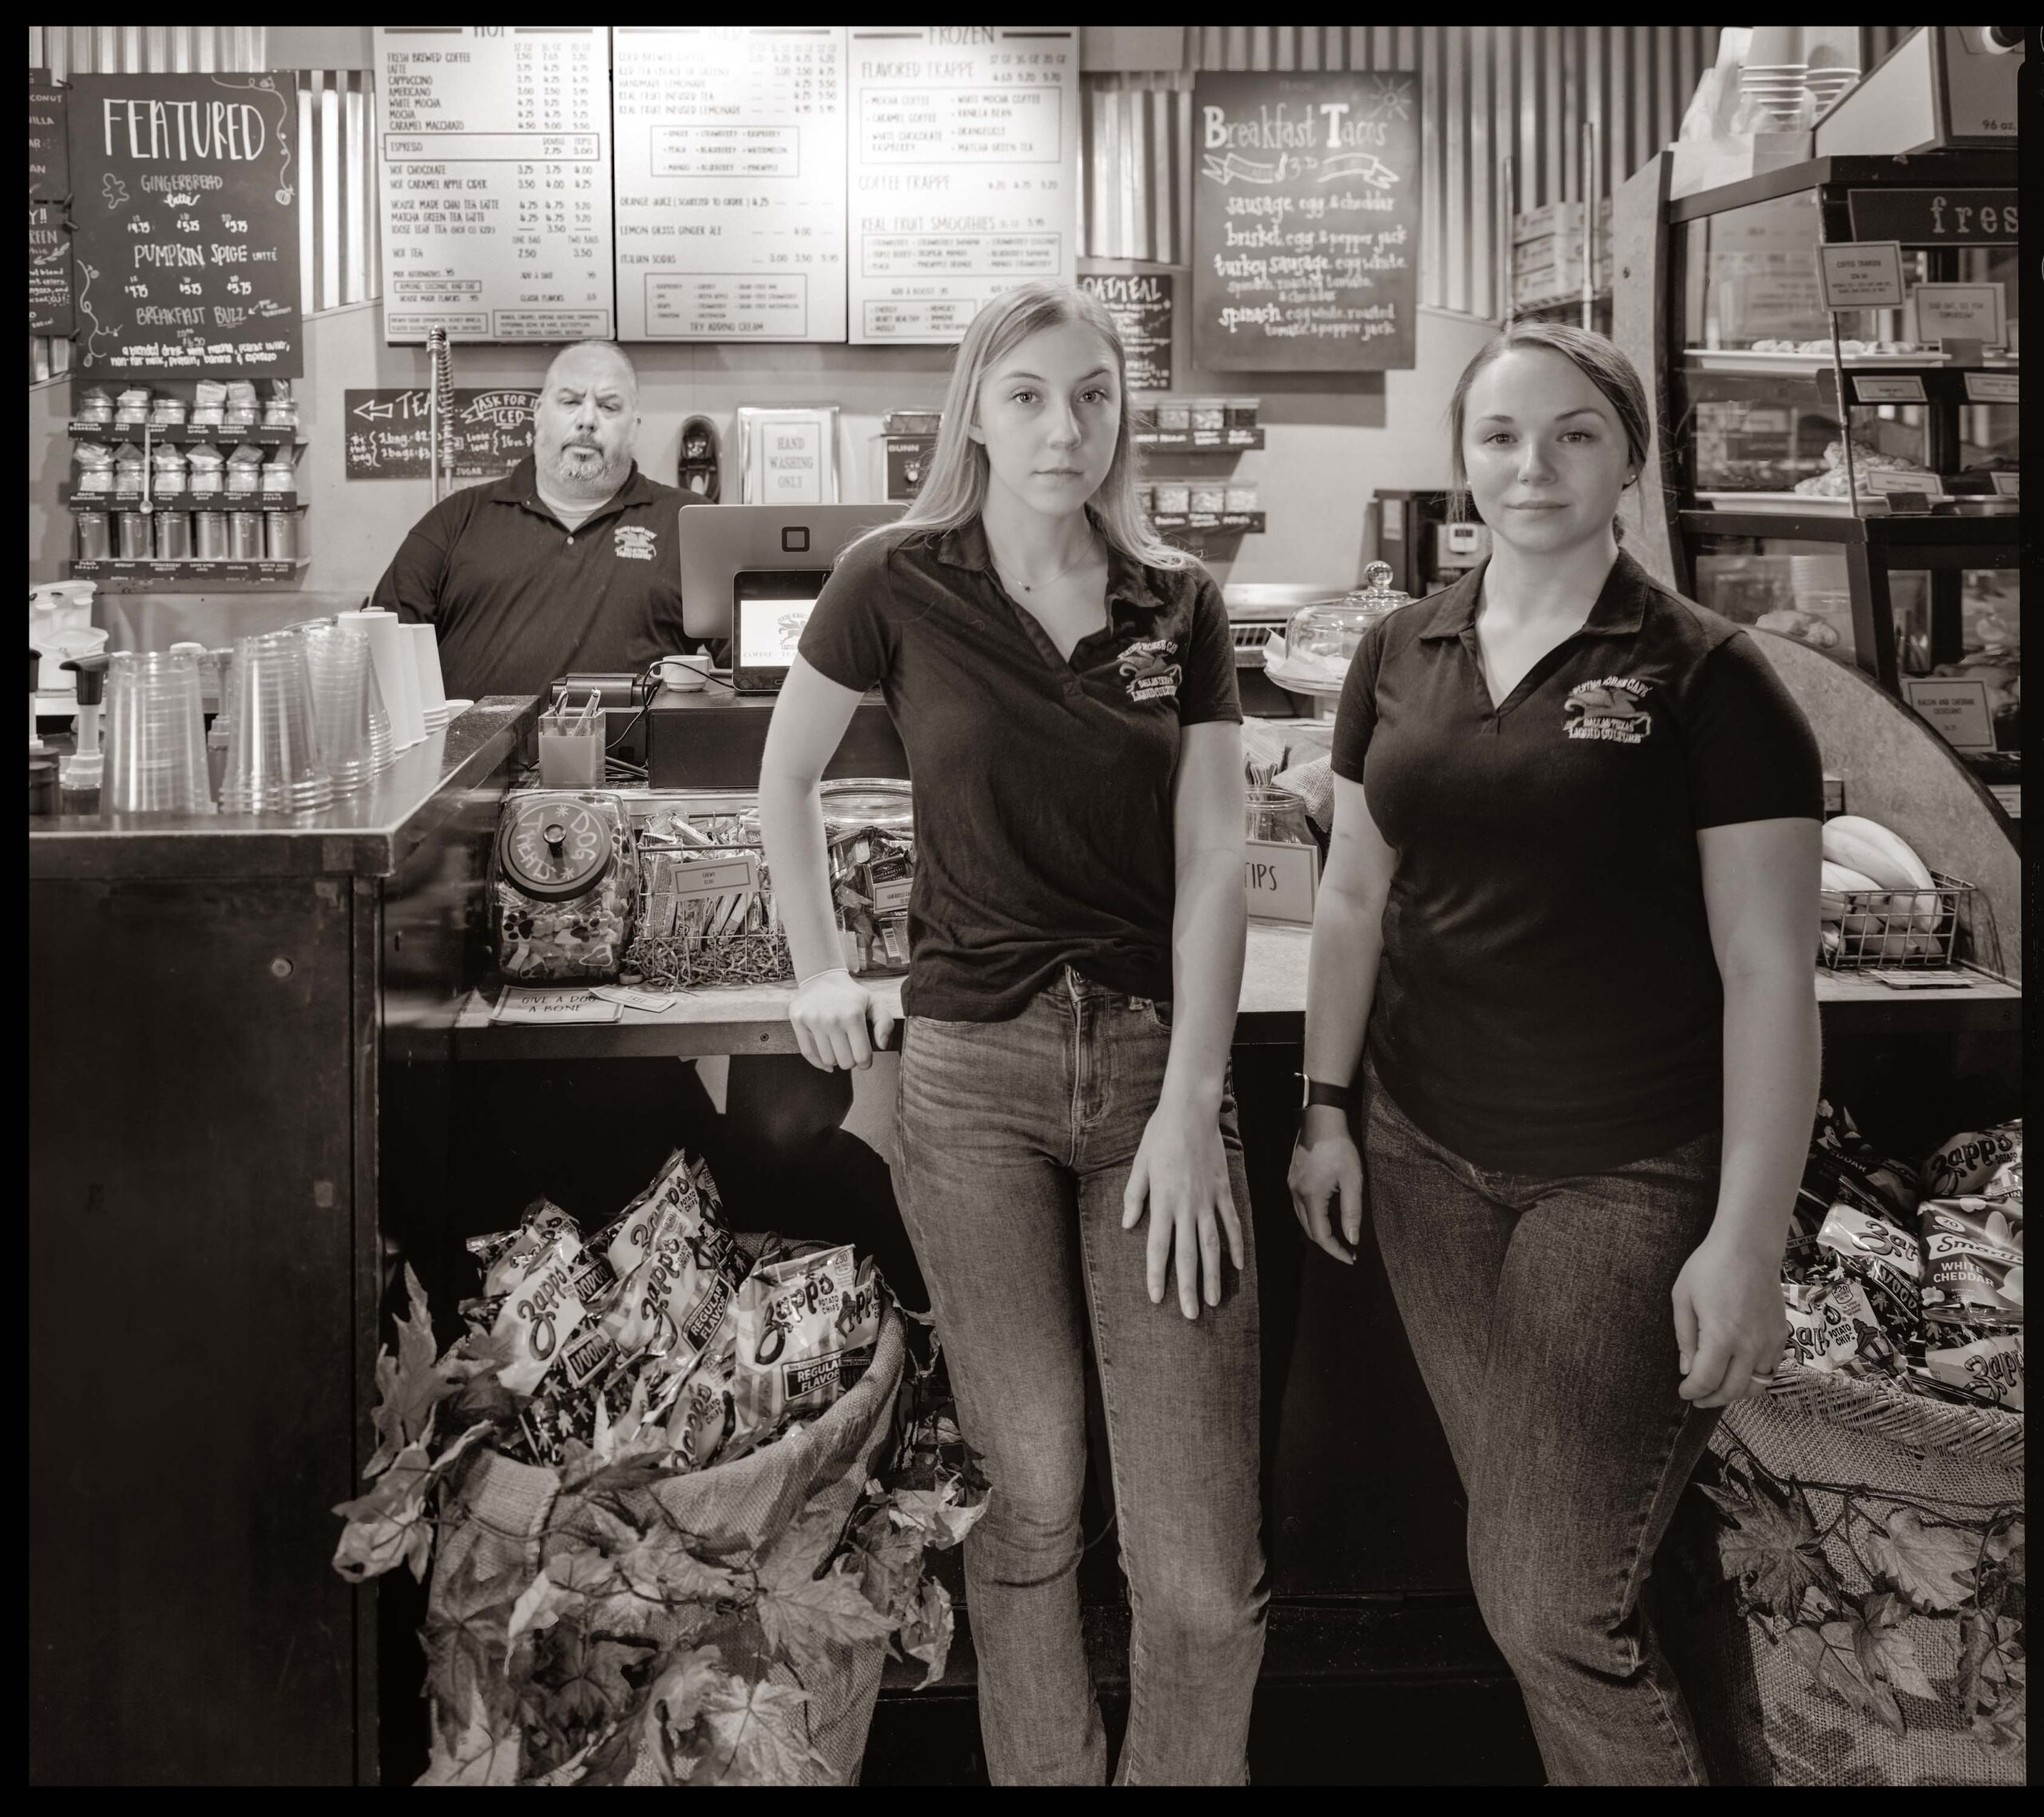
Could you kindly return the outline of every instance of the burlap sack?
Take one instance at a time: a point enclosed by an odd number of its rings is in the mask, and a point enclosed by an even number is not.
[[[1807,1669],[1756,1621],[1737,1615],[1730,1585],[1720,1581],[1701,1600],[1664,1588],[1658,1611],[1665,1641],[1682,1677],[1712,1779],[1717,1783],[1811,1786],[1982,1786],[2022,1783],[2023,1756],[1993,1751],[1974,1736],[1956,1696],[1941,1704],[1903,1699],[1907,1732],[1899,1737],[1812,1684]],[[1865,1488],[1860,1502],[1885,1520],[1895,1507],[1882,1494],[1902,1494],[1951,1518],[1979,1521],[2023,1502],[2023,1418],[2013,1411],[1956,1406],[1874,1384],[1808,1370],[1786,1375],[1771,1394],[1736,1403],[1720,1424],[1711,1448],[1724,1461],[1745,1447],[1772,1476],[1800,1485],[1820,1534],[1833,1524],[1841,1499],[1818,1485]],[[1672,1546],[1671,1570],[1714,1576],[1718,1526],[1710,1506],[1693,1489]],[[1959,1669],[1959,1625],[1955,1619],[1914,1616],[1903,1626],[1932,1684],[1950,1684]],[[1848,1587],[1864,1587],[1864,1572],[1834,1536],[1824,1548]]]
[[[873,1362],[858,1383],[820,1417],[742,1459],[629,1493],[625,1502],[653,1497],[678,1526],[701,1539],[695,1555],[725,1566],[798,1562],[775,1548],[795,1547],[811,1569],[833,1548],[869,1478],[883,1468],[906,1351],[901,1317],[891,1306],[885,1312]],[[443,1585],[454,1582],[472,1558],[485,1578],[509,1570],[526,1582],[554,1553],[595,1540],[604,1530],[574,1491],[557,1493],[552,1473],[485,1452],[465,1476],[442,1530],[431,1595],[437,1610]],[[803,1784],[853,1783],[857,1779],[886,1657],[885,1641],[829,1649],[830,1670],[798,1677],[778,1661],[765,1676],[771,1683],[806,1691],[809,1741],[827,1765],[811,1767]],[[643,1756],[632,1783],[657,1783],[657,1775]],[[759,1676],[758,1661],[731,1658],[726,1662],[742,1674]]]

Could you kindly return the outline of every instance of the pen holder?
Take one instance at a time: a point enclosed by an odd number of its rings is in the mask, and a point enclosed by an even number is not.
[[[556,730],[543,722],[537,733],[541,781],[545,788],[576,790],[601,787],[604,776],[604,718],[600,711],[583,725],[564,730]]]

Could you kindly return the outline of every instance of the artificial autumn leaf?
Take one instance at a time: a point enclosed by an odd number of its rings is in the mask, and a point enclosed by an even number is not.
[[[521,1739],[516,1724],[493,1714],[478,1692],[472,1697],[464,1725],[452,1745],[446,1745],[437,1734],[430,1766],[414,1783],[419,1786],[507,1786],[517,1783],[521,1755]]]
[[[1824,1622],[1820,1628],[1798,1625],[1789,1629],[1785,1640],[1791,1653],[1807,1668],[1815,1684],[1837,1693],[1861,1716],[1872,1718],[1899,1736],[1904,1733],[1906,1725],[1892,1692],[1869,1678],[1859,1657],[1856,1638],[1864,1625],[1855,1617]]]
[[[380,1399],[371,1415],[380,1443],[364,1471],[365,1477],[376,1475],[392,1464],[406,1447],[426,1439],[437,1403],[453,1391],[454,1384],[437,1364],[437,1351],[425,1292],[409,1262],[403,1268],[409,1300],[409,1316],[397,1320],[398,1348],[394,1357],[388,1347],[379,1349],[374,1372]]]
[[[546,1661],[535,1680],[545,1686],[548,1716],[564,1732],[584,1737],[624,1716],[632,1704],[634,1692],[624,1673],[646,1659],[650,1645],[585,1635],[571,1624],[562,1624],[548,1637]]]
[[[730,1573],[698,1561],[667,1534],[657,1531],[639,1538],[631,1547],[615,1555],[610,1562],[636,1595],[648,1601],[670,1605],[692,1602],[714,1603],[735,1593],[736,1582]]]
[[[1973,1736],[1995,1752],[2023,1752],[2026,1748],[2026,1714],[2020,1704],[2007,1704],[1990,1711],[1979,1711],[1972,1716],[1971,1726]]]
[[[721,1651],[713,1645],[695,1647],[671,1661],[648,1688],[640,1730],[664,1778],[670,1783],[691,1779],[712,1737],[703,1717],[705,1704],[714,1686],[732,1680],[724,1669]]]
[[[862,1642],[884,1639],[896,1627],[894,1618],[869,1601],[845,1560],[821,1578],[763,1575],[759,1598],[754,1609],[770,1649],[804,1666],[822,1664],[824,1649],[830,1645],[854,1646]]]
[[[893,1617],[897,1625],[908,1618],[915,1605],[924,1572],[922,1534],[916,1529],[895,1525],[884,1506],[874,1508],[855,1530],[851,1545],[862,1570],[861,1588],[867,1600]]]
[[[917,1688],[924,1688],[936,1682],[944,1673],[954,1633],[955,1621],[952,1600],[944,1585],[933,1576],[924,1580],[912,1619],[902,1622],[900,1639],[905,1653],[925,1661],[928,1669]]]
[[[1877,1525],[1868,1538],[1868,1556],[1875,1568],[1889,1578],[1914,1604],[1934,1610],[1955,1609],[1973,1593],[1971,1583],[1959,1581],[1972,1572],[1981,1554],[1978,1534],[1960,1527],[1926,1525],[1915,1511],[1898,1509],[1891,1517],[1885,1533]]]
[[[553,1626],[564,1611],[579,1608],[584,1600],[580,1593],[565,1588],[545,1570],[536,1576],[517,1600],[507,1623],[506,1648],[515,1649],[521,1636],[529,1631],[537,1633]]]
[[[1739,1581],[1753,1604],[1786,1620],[1795,1620],[1808,1589],[1815,1589],[1831,1601],[1838,1599],[1836,1575],[1819,1548],[1808,1513],[1800,1498],[1779,1501],[1763,1489],[1747,1494],[1743,1479],[1732,1477],[1725,1490],[1703,1484],[1704,1491],[1729,1518],[1731,1530],[1720,1541],[1721,1563],[1725,1578]]]
[[[1891,1592],[1878,1592],[1868,1598],[1863,1609],[1864,1620],[1855,1627],[1854,1642],[1860,1664],[1871,1681],[1887,1683],[1899,1692],[1933,1701],[1939,1699],[1917,1657],[1913,1641],[1902,1624],[1911,1613],[1905,1600]]]
[[[489,1428],[478,1427],[462,1433],[436,1458],[430,1458],[422,1443],[406,1446],[367,1495],[336,1506],[332,1510],[347,1522],[332,1562],[334,1568],[352,1581],[361,1582],[405,1563],[422,1582],[435,1536],[433,1524],[427,1514],[427,1498],[435,1482]]]
[[[2025,1522],[2019,1518],[2005,1527],[1988,1534],[1985,1546],[1986,1558],[1998,1566],[2006,1581],[2019,1586],[2025,1583]]]
[[[503,1665],[509,1649],[505,1633],[512,1599],[501,1585],[502,1573],[485,1579],[477,1562],[481,1549],[471,1549],[458,1570],[438,1575],[422,1637],[427,1657],[427,1677],[437,1722],[450,1746],[458,1734],[461,1712],[469,1708],[477,1695],[493,1696],[503,1683]]]
[[[563,1549],[546,1560],[544,1574],[564,1589],[587,1597],[616,1588],[616,1571],[614,1562],[592,1546],[581,1545]]]
[[[1959,1617],[1960,1655],[1959,1673],[1964,1712],[1970,1719],[1979,1710],[1994,1708],[2001,1700],[1998,1688],[2022,1680],[2026,1662],[2014,1653],[2021,1625],[2014,1618],[1974,1609],[1962,1609]]]
[[[920,1530],[930,1546],[939,1550],[948,1550],[962,1542],[984,1511],[984,1501],[968,1506],[963,1500],[961,1486],[954,1479],[933,1490],[905,1490],[896,1492],[890,1502],[890,1518],[898,1524]]]
[[[695,1784],[791,1785],[800,1782],[808,1768],[827,1765],[809,1743],[803,1708],[809,1698],[802,1690],[720,1675],[706,1688],[702,1709],[711,1742],[689,1783]]]

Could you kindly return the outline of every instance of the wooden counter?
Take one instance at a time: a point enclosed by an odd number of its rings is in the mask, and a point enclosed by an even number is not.
[[[456,1058],[556,1059],[656,1055],[685,1056],[796,1051],[786,1014],[793,986],[711,987],[683,993],[667,1011],[655,1013],[626,1008],[615,1023],[552,1027],[492,1024],[489,997],[473,992],[461,1005],[455,1026]],[[1976,972],[1968,988],[1898,992],[1865,975],[1819,971],[1816,987],[1828,1033],[2014,1030],[2020,1027],[2020,988]],[[1236,1041],[1238,1044],[1265,1045],[1298,1042],[1303,1035],[1309,931],[1303,927],[1258,924],[1250,929]],[[900,1014],[900,980],[873,980],[873,993],[896,1014]]]

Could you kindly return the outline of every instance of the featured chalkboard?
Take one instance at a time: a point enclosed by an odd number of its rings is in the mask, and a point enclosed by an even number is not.
[[[345,468],[347,479],[423,478],[430,476],[431,450],[426,389],[347,390]],[[453,457],[447,477],[457,482],[497,478],[511,471],[532,450],[537,392],[533,390],[457,390],[454,394]]]
[[[1126,362],[1125,388],[1130,394],[1170,391],[1172,382],[1172,331],[1175,308],[1175,279],[1171,274],[1153,273],[1135,274],[1082,274],[1078,279],[1079,287],[1096,297],[1105,307],[1123,335]]]
[[[302,322],[297,200],[303,170],[298,155],[295,81],[291,74],[79,75],[72,81],[68,109],[77,318],[77,369],[89,375],[291,377],[302,371]]]
[[[1210,370],[1389,370],[1412,366],[1420,219],[1419,83],[1410,72],[1199,74],[1194,89],[1193,352],[1195,366]]]

